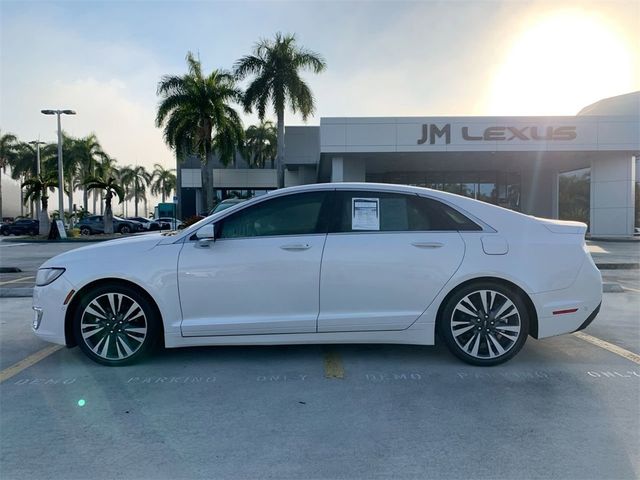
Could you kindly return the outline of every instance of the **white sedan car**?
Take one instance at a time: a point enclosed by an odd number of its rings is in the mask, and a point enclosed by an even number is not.
[[[167,347],[323,343],[388,343],[433,345],[438,336],[458,358],[475,365],[496,365],[516,355],[529,335],[537,339],[584,329],[596,317],[601,303],[601,277],[584,244],[585,224],[535,218],[461,196],[415,187],[363,183],[314,184],[278,190],[237,205],[205,219],[176,234],[153,234],[116,240],[73,250],[48,260],[38,271],[33,300],[33,329],[41,339],[68,346],[78,345],[90,358],[104,365],[125,365],[141,358],[160,342]]]

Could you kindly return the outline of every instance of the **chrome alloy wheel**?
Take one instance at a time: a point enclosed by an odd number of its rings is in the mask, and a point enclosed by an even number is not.
[[[98,356],[107,360],[123,360],[135,354],[143,344],[146,337],[148,328],[147,319],[141,306],[129,296],[121,293],[106,293],[95,298],[84,309],[80,324],[81,335],[86,345]]]
[[[486,289],[475,291],[465,296],[456,304],[451,315],[450,327],[453,338],[462,351],[471,356],[478,359],[495,359],[502,356],[512,349],[520,335],[522,325],[520,313],[514,303],[504,295],[494,290]]]

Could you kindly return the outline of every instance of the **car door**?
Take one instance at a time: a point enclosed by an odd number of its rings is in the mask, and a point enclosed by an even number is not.
[[[464,243],[453,220],[443,210],[446,206],[437,201],[412,194],[370,191],[338,191],[336,193],[336,211],[326,242],[323,257],[320,290],[320,311],[318,322],[318,332],[393,330],[406,329],[420,316],[461,264],[464,254]]]
[[[322,191],[292,194],[267,199],[235,212],[216,223],[216,241],[187,240],[181,251],[178,266],[179,293],[183,316],[181,327],[183,336],[195,336],[306,333],[315,332],[319,306],[320,265],[327,229],[328,193]]]

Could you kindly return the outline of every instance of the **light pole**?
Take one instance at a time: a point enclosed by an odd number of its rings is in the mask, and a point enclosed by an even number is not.
[[[41,172],[40,149],[40,145],[43,145],[47,142],[42,142],[38,139],[37,141],[30,141],[29,144],[36,146],[36,175],[39,179]],[[41,206],[39,201],[36,201],[36,219],[40,222],[40,210]]]
[[[58,186],[59,194],[59,218],[64,222],[64,198],[63,191],[64,187],[63,180],[63,170],[62,147],[61,114],[74,115],[77,113],[72,110],[57,110],[45,109],[40,112],[46,115],[57,115],[58,139],[58,176],[59,188]]]

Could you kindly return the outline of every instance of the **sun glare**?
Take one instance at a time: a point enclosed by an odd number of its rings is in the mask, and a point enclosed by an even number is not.
[[[496,115],[572,115],[588,104],[603,98],[634,90],[633,67],[633,53],[624,38],[602,17],[577,9],[556,12],[535,22],[515,40],[512,46],[496,69],[488,97],[487,114]]]

